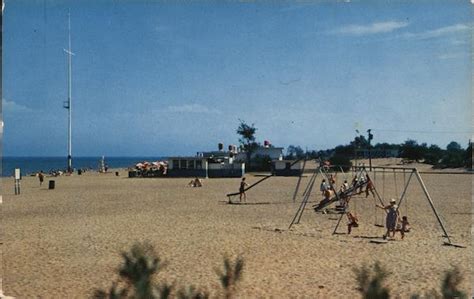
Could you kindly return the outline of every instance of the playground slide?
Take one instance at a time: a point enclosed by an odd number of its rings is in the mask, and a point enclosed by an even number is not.
[[[344,192],[338,194],[337,196],[335,195],[328,200],[324,200],[317,204],[314,208],[315,211],[318,212],[327,207],[333,203],[338,201],[341,196],[345,196],[348,197],[352,196],[352,193],[357,189],[363,187],[368,183],[366,182],[362,182],[364,183],[359,184],[355,187],[351,186],[349,189]]]
[[[246,188],[245,191],[246,191],[259,184],[260,183],[273,176],[274,175],[268,175]],[[234,193],[230,193],[226,195],[227,197],[239,195],[240,193],[241,192],[236,192]]]

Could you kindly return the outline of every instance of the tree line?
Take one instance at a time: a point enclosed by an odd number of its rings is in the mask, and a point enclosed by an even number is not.
[[[393,154],[397,157],[412,161],[433,165],[433,168],[458,168],[463,167],[472,169],[472,142],[469,141],[467,147],[463,148],[460,144],[454,141],[450,142],[444,150],[437,145],[424,143],[419,144],[416,140],[410,139],[401,144],[387,143],[378,143],[374,145],[363,135],[358,135],[346,145],[339,145],[333,148],[322,150],[303,150],[300,146],[294,145],[289,145],[286,151],[285,159],[291,160],[304,158],[305,156],[311,159],[318,158],[328,160],[333,164],[351,166],[351,159],[356,159],[361,158],[357,151],[366,150],[370,150],[371,153],[382,152]],[[240,137],[239,141],[242,150],[246,151],[247,155],[247,162],[250,162],[251,153],[260,146],[255,137],[257,129],[254,124],[248,125],[245,121],[239,120],[240,123],[237,129],[237,133]],[[263,162],[257,164],[269,165],[269,161],[265,160],[265,157],[256,157]]]
[[[382,151],[393,151],[397,153],[396,156],[407,160],[429,164],[436,168],[458,168],[463,167],[468,168],[472,168],[472,142],[469,142],[465,149],[458,143],[454,141],[450,142],[444,150],[434,143],[430,145],[426,143],[419,144],[416,140],[410,139],[401,144],[379,143],[371,146],[365,137],[362,135],[357,137],[348,144],[344,145],[339,145],[333,148],[319,151],[313,150],[305,152],[300,146],[290,145],[287,149],[285,159],[295,159],[307,157],[310,158],[320,158],[329,160],[334,164],[340,164],[344,165],[349,164],[351,159],[361,158],[356,151],[362,149],[369,149],[373,152]]]

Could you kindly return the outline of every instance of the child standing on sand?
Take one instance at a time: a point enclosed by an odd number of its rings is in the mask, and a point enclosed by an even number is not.
[[[405,233],[410,231],[410,225],[408,221],[407,216],[403,216],[401,220],[397,225],[397,231],[400,231],[401,235],[401,239],[403,240],[405,235]]]
[[[352,229],[352,227],[358,227],[358,218],[350,212],[347,212],[346,215],[348,219],[348,234],[350,234]]]
[[[245,187],[249,186],[245,181],[245,177],[243,177],[241,182],[240,185],[239,191],[240,195],[240,201],[242,201],[242,196],[244,199],[245,202],[246,200],[246,198]]]

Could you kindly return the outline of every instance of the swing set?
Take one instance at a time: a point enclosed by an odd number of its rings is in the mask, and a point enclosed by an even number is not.
[[[335,187],[329,179],[327,169],[323,167],[318,167],[311,176],[303,194],[303,198],[299,207],[289,226],[289,230],[295,224],[299,224],[303,213],[309,200],[315,181],[319,174],[329,182],[330,189],[334,190],[334,194],[331,198],[326,198],[313,207],[316,212],[323,211],[330,205],[336,202],[341,202],[341,198],[346,200],[346,204],[340,212],[340,216],[332,234],[337,234],[338,228],[342,219],[346,214],[348,218],[354,217],[356,219],[358,218],[348,211],[350,203],[354,203],[354,208],[356,209],[357,198],[352,198],[359,194],[365,186],[367,192],[371,191],[374,199],[374,226],[383,227],[382,221],[383,216],[379,218],[375,207],[377,200],[383,206],[385,206],[384,201],[386,195],[385,189],[386,173],[392,173],[394,182],[395,191],[395,195],[397,202],[397,211],[399,211],[403,203],[406,216],[409,211],[407,190],[414,176],[420,185],[432,211],[436,218],[439,225],[443,232],[442,238],[445,238],[443,245],[461,248],[465,248],[465,246],[453,243],[441,218],[433,203],[432,199],[420,174],[416,168],[390,167],[372,166],[373,174],[372,188],[368,190],[367,186],[370,179],[367,170],[365,166],[355,166],[351,168],[355,174],[353,184],[345,190],[336,191]],[[381,175],[382,183],[382,194],[380,195],[376,187],[377,175]],[[397,175],[401,173],[403,174],[403,190],[400,196]],[[301,175],[297,183],[293,199],[295,202],[301,183]],[[368,179],[364,180],[365,176]],[[357,223],[356,224],[352,227],[356,227]]]

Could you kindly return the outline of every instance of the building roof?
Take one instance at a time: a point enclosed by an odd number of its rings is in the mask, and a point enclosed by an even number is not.
[[[167,160],[198,160],[207,160],[207,158],[206,157],[192,156],[178,156],[174,157],[168,157]]]

